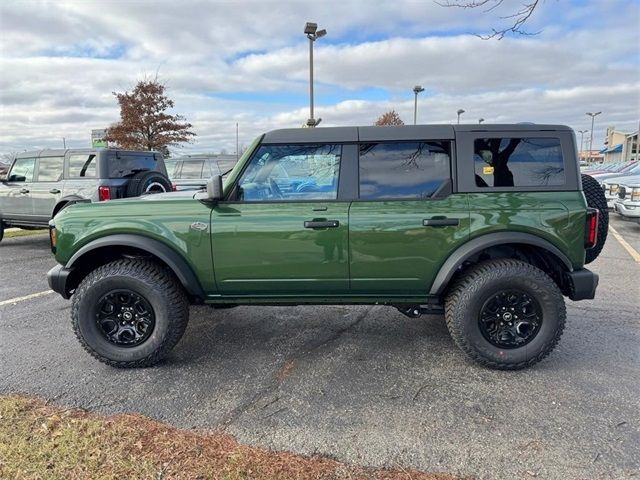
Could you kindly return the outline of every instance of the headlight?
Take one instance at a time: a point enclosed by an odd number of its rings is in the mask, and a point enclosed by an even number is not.
[[[618,194],[619,186],[618,184],[610,184],[609,189],[610,187],[610,193],[611,195],[615,195],[617,192]]]
[[[51,250],[54,254],[56,253],[57,239],[57,231],[55,227],[55,225],[50,225],[49,230],[50,242]]]
[[[636,187],[631,190],[631,200],[634,201],[640,201],[640,187]]]

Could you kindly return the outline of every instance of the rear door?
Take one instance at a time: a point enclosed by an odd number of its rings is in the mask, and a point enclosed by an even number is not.
[[[398,141],[361,141],[359,148],[359,200],[353,202],[349,212],[349,233],[351,289],[354,294],[426,295],[441,265],[454,250],[469,238],[469,210],[466,195],[452,194],[451,162],[453,145],[451,139],[429,139]]]
[[[340,200],[338,189],[339,172],[348,150],[354,158],[355,147],[338,144],[286,144],[282,145],[262,145],[255,153],[230,194],[229,201],[221,202],[213,209],[211,221],[212,243],[216,281],[221,292],[232,295],[317,295],[346,294],[349,290],[348,255],[348,217],[349,201]]]
[[[62,196],[64,163],[64,154],[50,155],[43,154],[38,159],[36,165],[36,172],[31,191],[35,219],[41,223],[45,223],[50,219],[55,206]]]

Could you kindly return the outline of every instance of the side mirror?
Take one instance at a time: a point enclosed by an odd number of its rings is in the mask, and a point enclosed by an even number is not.
[[[219,175],[214,175],[208,179],[206,186],[207,195],[207,199],[211,201],[218,201],[223,199],[223,188],[222,177]]]

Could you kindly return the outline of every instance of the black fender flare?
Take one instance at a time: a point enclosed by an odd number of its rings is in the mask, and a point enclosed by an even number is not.
[[[79,259],[84,255],[94,250],[105,247],[118,246],[134,247],[149,253],[155,256],[164,262],[173,272],[189,294],[195,298],[203,300],[205,296],[203,289],[197,277],[182,255],[160,241],[140,235],[130,234],[113,234],[92,241],[80,248],[69,260],[64,267],[70,270]]]
[[[67,205],[82,202],[90,202],[90,200],[76,195],[70,195],[60,199],[55,205],[53,209],[51,215],[51,219],[63,208]]]
[[[574,270],[571,261],[558,248],[548,241],[532,234],[517,232],[497,232],[479,236],[469,241],[462,245],[451,254],[443,264],[435,278],[430,290],[429,295],[438,296],[442,294],[458,268],[468,259],[477,253],[489,247],[494,246],[508,244],[523,244],[541,248],[556,256],[562,262],[564,266],[570,273]]]

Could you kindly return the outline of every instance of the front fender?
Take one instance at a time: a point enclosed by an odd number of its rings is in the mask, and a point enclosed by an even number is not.
[[[75,252],[66,264],[65,269],[72,270],[79,260],[85,255],[100,248],[111,247],[133,247],[147,252],[163,261],[174,273],[191,296],[201,299],[205,297],[204,291],[197,277],[185,259],[177,252],[161,242],[145,236],[130,234],[115,234],[99,238],[88,243]]]

